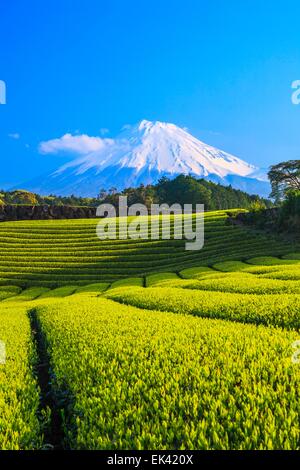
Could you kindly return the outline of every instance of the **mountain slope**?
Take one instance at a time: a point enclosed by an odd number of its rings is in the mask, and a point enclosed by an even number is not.
[[[26,189],[42,194],[54,193],[60,195],[96,196],[101,188],[108,189],[113,186],[120,190],[126,187],[154,183],[162,176],[173,177],[179,174],[188,174],[209,179],[224,184],[230,184],[235,188],[257,193],[266,196],[269,192],[269,185],[263,177],[256,178],[255,174],[259,174],[259,169],[238,158],[204,143],[194,137],[184,130],[173,124],[143,120],[135,126],[123,132],[114,140],[110,140],[99,150],[72,160],[51,174],[25,185]]]

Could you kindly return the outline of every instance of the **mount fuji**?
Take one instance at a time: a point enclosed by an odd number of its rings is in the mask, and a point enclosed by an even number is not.
[[[128,187],[156,183],[161,176],[173,178],[180,174],[188,174],[198,178],[203,178],[225,185],[231,184],[234,188],[264,196],[268,196],[270,189],[266,175],[262,170],[238,158],[204,143],[194,137],[185,130],[173,124],[143,120],[136,125],[124,130],[116,139],[103,139],[104,143],[100,149],[79,157],[65,164],[52,173],[23,185],[25,189],[44,195],[50,194],[86,196],[95,197],[101,189],[108,189],[114,186],[118,191]]]

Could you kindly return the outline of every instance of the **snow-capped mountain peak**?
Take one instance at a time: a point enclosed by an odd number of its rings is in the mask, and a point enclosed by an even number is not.
[[[163,175],[172,178],[179,174],[188,174],[198,177],[206,178],[224,184],[230,184],[241,189],[266,195],[269,189],[263,179],[258,168],[228,153],[224,152],[202,142],[183,129],[173,124],[156,121],[141,120],[137,125],[127,127],[114,139],[108,139],[101,149],[75,159],[64,165],[47,177],[36,187],[32,184],[26,187],[42,194],[53,193],[63,195],[72,194],[87,196],[96,196],[101,188],[109,188],[113,186],[120,190],[126,187],[154,183]]]

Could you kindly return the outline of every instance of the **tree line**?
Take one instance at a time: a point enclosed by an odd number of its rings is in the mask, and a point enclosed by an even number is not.
[[[242,191],[234,189],[230,186],[224,186],[202,179],[197,179],[191,176],[179,175],[173,180],[163,177],[154,185],[141,185],[136,188],[131,187],[126,189],[121,192],[101,192],[102,200],[107,203],[110,203],[116,206],[119,195],[127,196],[128,204],[142,203],[148,207],[153,203],[163,204],[164,203],[171,205],[175,203],[184,204],[204,204],[206,210],[217,210],[237,208],[250,208],[254,204],[258,204],[264,207],[269,207],[272,205],[271,201],[261,198],[257,195],[250,195]]]
[[[108,190],[101,189],[97,198],[80,197],[73,195],[63,197],[54,195],[42,196],[23,190],[18,190],[10,192],[0,191],[0,204],[48,205],[92,206],[96,206],[102,203],[110,203],[117,206],[119,196],[127,196],[128,206],[137,203],[145,204],[149,209],[152,203],[166,203],[170,205],[174,203],[185,204],[204,204],[206,210],[219,210],[237,208],[243,208],[250,209],[254,205],[258,205],[264,207],[269,207],[272,205],[271,201],[261,198],[257,195],[250,195],[243,191],[234,189],[230,186],[224,186],[202,179],[197,179],[191,176],[180,175],[173,179],[169,179],[165,177],[160,178],[157,184],[151,185],[141,185],[138,187],[128,187],[119,193],[115,187]]]

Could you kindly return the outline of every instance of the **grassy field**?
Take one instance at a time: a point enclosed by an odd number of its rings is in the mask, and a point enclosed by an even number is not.
[[[300,449],[300,364],[293,362],[294,342],[300,338],[300,247],[279,239],[227,224],[225,212],[206,213],[204,250],[186,253],[182,241],[99,241],[95,235],[96,220],[1,223],[0,228],[0,339],[6,350],[6,361],[0,362],[0,449],[36,449],[48,447],[85,449]]]

